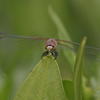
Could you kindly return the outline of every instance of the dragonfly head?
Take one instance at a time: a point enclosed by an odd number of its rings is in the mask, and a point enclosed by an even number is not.
[[[45,48],[49,51],[50,51],[54,49],[56,49],[57,45],[57,41],[54,39],[49,39],[46,41]]]

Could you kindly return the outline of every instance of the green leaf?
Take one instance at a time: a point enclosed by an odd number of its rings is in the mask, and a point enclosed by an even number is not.
[[[66,95],[68,98],[68,100],[74,100],[74,85],[72,81],[68,80],[63,80],[63,84]]]
[[[14,100],[67,100],[64,90],[62,81],[58,65],[56,61],[52,56],[46,56],[48,57],[43,57],[43,59],[37,64],[33,70],[26,79],[24,83],[16,96]]]
[[[74,69],[74,90],[75,100],[82,100],[82,63],[84,51],[85,46],[87,38],[85,37],[84,37],[80,45],[78,53],[76,57],[76,59]]]

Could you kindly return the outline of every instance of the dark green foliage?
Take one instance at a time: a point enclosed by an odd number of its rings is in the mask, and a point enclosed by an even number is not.
[[[86,44],[86,39],[87,39],[85,36],[80,44],[80,46],[77,54],[75,63],[74,68],[74,77],[73,75],[74,79],[73,82],[74,80],[74,94],[75,100],[83,100],[82,95],[83,90],[82,89],[82,80],[83,74],[82,76],[83,72],[82,67],[84,65],[82,65],[84,53],[85,46]]]
[[[67,80],[63,80],[63,84],[66,95],[68,98],[68,100],[74,100],[74,86],[73,81]]]

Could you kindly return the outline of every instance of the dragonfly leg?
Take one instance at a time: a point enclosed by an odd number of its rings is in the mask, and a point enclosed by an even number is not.
[[[55,50],[51,51],[46,51],[42,54],[41,58],[48,55],[50,52],[52,56],[56,59],[58,55],[58,52]]]
[[[54,51],[51,51],[52,56],[56,59],[58,55],[58,53],[55,49]]]
[[[49,51],[45,51],[42,55],[41,58],[48,55],[49,53]]]

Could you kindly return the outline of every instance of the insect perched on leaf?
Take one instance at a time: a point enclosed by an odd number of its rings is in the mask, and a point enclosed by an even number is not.
[[[56,50],[57,45],[57,41],[54,39],[48,39],[46,42],[45,47],[46,51],[44,52],[42,56],[46,56],[50,54],[56,59],[58,55],[58,52]]]
[[[44,56],[46,56],[50,54],[56,59],[58,55],[57,49],[56,51],[58,45],[59,45],[69,48],[73,51],[77,50],[75,49],[81,44],[79,43],[70,41],[57,39],[49,38],[40,37],[32,36],[19,35],[9,34],[4,33],[0,32],[0,39],[13,38],[18,39],[22,39],[37,40],[41,40],[45,41],[45,49],[46,51],[42,54],[42,58]],[[85,47],[86,49],[86,54],[91,56],[95,59],[100,52],[100,48],[98,47],[87,46]],[[97,60],[100,60],[98,57]],[[72,46],[69,46],[70,45]]]

